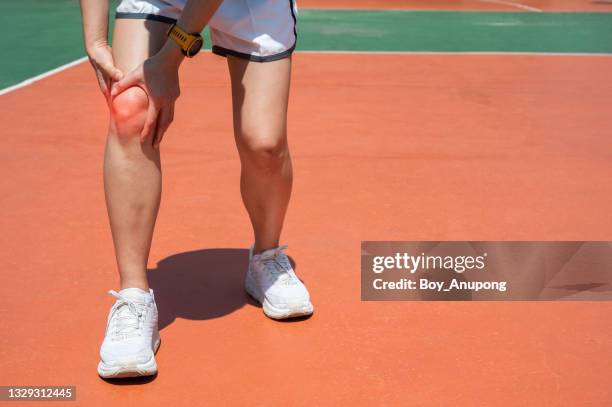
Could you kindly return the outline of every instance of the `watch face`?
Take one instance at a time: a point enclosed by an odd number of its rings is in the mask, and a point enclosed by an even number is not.
[[[196,39],[191,46],[188,51],[189,56],[193,56],[197,54],[200,50],[203,44],[203,40],[201,39]]]

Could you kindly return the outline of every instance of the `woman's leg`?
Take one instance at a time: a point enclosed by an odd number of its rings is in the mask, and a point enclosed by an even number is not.
[[[133,87],[116,96],[111,103],[111,114],[103,167],[105,196],[122,288],[140,288],[148,292],[146,269],[150,247],[161,195],[161,169],[159,149],[152,149],[151,139],[141,143],[139,139],[146,115],[148,103],[147,95],[140,87]],[[160,22],[137,19],[117,19],[115,26],[113,40],[113,54],[116,67],[126,74],[160,49],[166,40],[165,31],[169,25]]]
[[[292,188],[292,166],[287,140],[287,127],[286,122],[291,70],[291,57],[272,62],[258,63],[235,57],[229,55],[227,59],[231,77],[232,89],[235,138],[241,162],[241,195],[254,229],[255,253],[278,246],[280,235]]]
[[[150,138],[141,144],[140,135],[146,116],[149,98],[140,87],[132,87],[117,95],[110,103],[110,123],[104,159],[104,186],[107,207],[121,281],[121,289],[118,293],[111,291],[116,300],[110,311],[105,337],[100,348],[100,360],[97,370],[102,378],[112,378],[153,375],[158,371],[154,355],[160,343],[157,310],[153,297],[149,291],[146,275],[146,268],[151,241],[161,195],[161,170],[159,150],[152,147]],[[113,53],[115,66],[125,74],[129,72],[161,48],[165,40],[167,24],[139,19],[117,19],[113,39]]]
[[[229,56],[228,61],[232,83],[235,138],[241,161],[241,194],[254,229],[255,243],[245,280],[245,289],[251,296],[259,301],[265,314],[273,319],[283,319],[313,314],[314,309],[307,289],[297,277],[288,257],[284,252],[285,246],[279,246],[280,235],[291,192],[292,182],[292,166],[287,140],[286,121],[291,70],[291,59],[287,58],[272,62],[258,63]]]

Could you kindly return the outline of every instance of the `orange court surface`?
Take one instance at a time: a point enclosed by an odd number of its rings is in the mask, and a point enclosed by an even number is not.
[[[106,106],[86,61],[0,96],[1,163],[1,288],[0,385],[75,385],[78,399],[65,405],[308,406],[612,406],[612,303],[602,302],[361,302],[360,298],[360,241],[365,240],[610,240],[612,198],[611,53],[516,53],[307,51],[295,53],[289,115],[289,141],[294,162],[294,188],[282,240],[312,295],[315,311],[311,318],[287,323],[269,320],[242,289],[252,231],[239,192],[239,162],[233,140],[229,81],[225,60],[206,51],[181,67],[181,93],[174,122],[162,143],[163,196],[149,260],[149,275],[159,306],[162,343],[157,358],[159,373],[154,378],[104,382],[95,371],[111,298],[105,291],[119,287],[102,183],[102,162],[107,119]],[[612,8],[585,1],[345,1],[301,0],[306,21],[310,9],[460,10],[529,13],[556,11],[610,13]]]

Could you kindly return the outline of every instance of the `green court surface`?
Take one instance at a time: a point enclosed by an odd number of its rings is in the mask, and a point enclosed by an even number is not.
[[[612,53],[612,13],[558,13],[427,11],[389,10],[308,10],[299,11],[298,36],[298,51],[379,51],[484,52],[592,53]],[[77,0],[22,0],[3,4],[0,16],[0,47],[4,55],[0,62],[0,89],[10,86],[74,60],[83,56],[79,7]]]
[[[517,52],[612,53],[612,13],[544,13],[425,11],[394,11],[312,10],[302,10],[300,14],[299,26],[300,44],[299,49],[307,50],[395,51],[476,52]]]

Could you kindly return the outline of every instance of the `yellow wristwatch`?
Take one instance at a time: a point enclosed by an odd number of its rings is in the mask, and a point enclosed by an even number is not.
[[[188,57],[193,57],[199,52],[203,45],[203,40],[202,36],[198,33],[187,33],[181,28],[175,24],[174,24],[169,27],[167,32],[167,36],[173,39],[179,46],[183,54]]]

